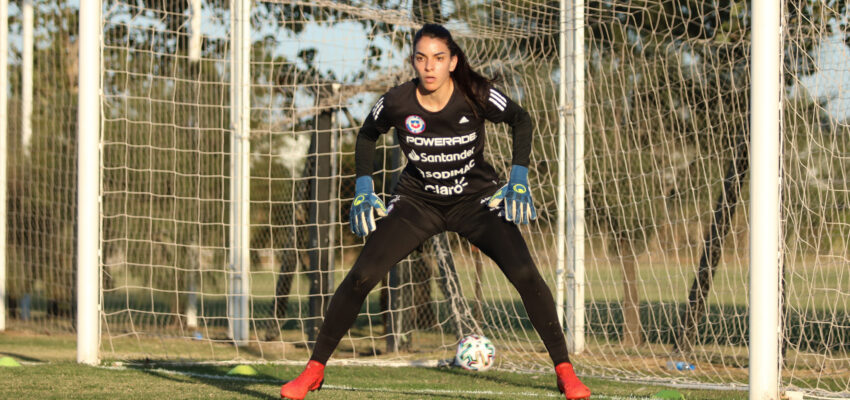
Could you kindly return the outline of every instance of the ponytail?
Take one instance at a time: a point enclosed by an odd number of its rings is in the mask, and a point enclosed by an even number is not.
[[[451,76],[466,100],[477,114],[479,110],[483,111],[487,100],[489,96],[489,91],[493,84],[498,78],[491,79],[484,76],[473,70],[468,61],[463,51],[453,39],[449,31],[441,25],[435,24],[425,24],[421,29],[416,32],[413,43],[414,48],[421,38],[426,36],[428,37],[442,39],[446,44],[450,51],[450,56],[457,56],[457,63],[454,71],[451,72]]]

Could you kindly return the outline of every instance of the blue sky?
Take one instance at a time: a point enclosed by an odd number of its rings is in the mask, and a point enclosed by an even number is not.
[[[338,23],[332,26],[314,23],[305,25],[303,31],[297,34],[287,30],[279,34],[279,46],[277,50],[289,60],[298,60],[297,56],[302,50],[313,48],[317,50],[315,63],[321,71],[332,71],[337,78],[344,82],[354,83],[354,76],[364,69],[364,59],[368,54],[368,46],[373,45],[383,49],[384,53],[378,64],[385,68],[401,67],[405,62],[406,50],[396,50],[388,38],[381,36],[370,37],[361,24],[352,21]],[[303,166],[303,157],[309,146],[309,135],[297,135],[292,137],[288,137],[284,146],[278,150],[280,162],[294,173]],[[349,111],[356,118],[363,118],[381,93],[364,93],[348,100]],[[314,101],[312,97],[305,95],[296,96],[296,108],[311,107]],[[347,126],[348,122],[342,113],[338,113],[337,119],[341,125]]]
[[[396,49],[388,37],[371,35],[358,22],[348,21],[334,24],[307,22],[302,32],[295,34],[288,30],[274,32],[255,26],[252,35],[256,40],[270,33],[277,35],[278,45],[273,51],[291,60],[298,60],[297,54],[305,49],[313,48],[317,50],[316,63],[322,71],[332,71],[337,78],[345,82],[355,82],[354,76],[362,70],[369,46],[374,45],[384,50],[384,54],[378,63],[382,68],[396,68],[404,65],[408,49]],[[817,66],[815,75],[802,76],[790,87],[786,88],[790,98],[804,97],[823,105],[827,113],[834,121],[843,122],[850,119],[850,51],[843,42],[843,35],[834,35],[824,38],[814,51],[814,60]],[[213,12],[206,6],[203,11],[202,32],[207,37],[226,38],[228,21],[217,21]],[[378,93],[365,93],[349,101],[349,108],[354,117],[361,118],[367,112]],[[19,30],[20,10],[15,2],[10,2],[11,28]],[[138,26],[151,26],[159,23],[155,18],[137,16],[132,23]],[[313,101],[311,97],[304,94],[297,97],[295,107],[311,107]],[[21,40],[19,34],[10,34],[10,50],[19,51]],[[301,149],[307,144],[302,137],[292,144],[293,148]],[[129,19],[125,16],[111,16],[124,23]],[[347,125],[346,119],[340,115],[340,124]],[[10,62],[17,63],[18,59],[10,58]],[[401,30],[396,35],[406,35]],[[187,9],[187,26],[189,21]],[[557,79],[557,73],[552,77]],[[108,10],[104,15],[109,16]],[[38,7],[48,6],[43,4]]]
[[[850,116],[850,50],[844,42],[843,33],[824,38],[814,50],[814,60],[817,66],[817,73],[807,76],[801,76],[798,82],[788,89],[788,95],[792,98],[804,96],[813,101],[817,101],[825,106],[827,113],[837,122],[846,122]]]
[[[305,24],[303,31],[296,35],[286,29],[280,34],[278,52],[291,60],[297,60],[297,53],[307,48],[315,48],[317,52],[316,64],[323,70],[332,72],[343,81],[349,82],[361,69],[370,43],[387,51],[379,63],[382,67],[397,67],[403,65],[406,49],[399,51],[384,36],[370,37],[361,24],[349,21],[338,23],[332,26],[313,22]],[[809,76],[802,76],[790,87],[786,88],[791,99],[803,96],[823,104],[830,117],[839,122],[850,119],[850,50],[843,42],[843,37],[840,33],[823,39],[814,52],[817,73]],[[216,21],[214,14],[204,6],[202,28],[204,36],[222,38],[228,35],[225,29],[228,21]],[[358,117],[367,111],[377,94],[365,94],[355,99],[363,104],[351,103],[353,114]],[[17,1],[9,3],[10,29],[20,32],[20,9]],[[10,51],[20,52],[21,36],[13,31],[10,35]],[[137,26],[152,25],[158,23],[154,18],[137,17],[134,22]],[[299,95],[297,106],[308,106],[312,99]],[[255,28],[253,36],[258,39],[269,32]],[[9,57],[13,69],[20,59]],[[44,28],[36,27],[36,35]],[[118,17],[125,23],[126,18]],[[110,15],[108,10],[103,15]],[[43,4],[38,7],[50,6]]]

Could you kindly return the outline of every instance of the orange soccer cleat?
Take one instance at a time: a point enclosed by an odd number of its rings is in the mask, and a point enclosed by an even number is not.
[[[304,371],[296,378],[283,385],[281,389],[281,399],[302,400],[309,391],[320,390],[323,384],[324,376],[324,370],[325,366],[319,362],[311,360],[308,363]]]
[[[555,369],[557,376],[557,384],[560,392],[564,394],[566,399],[570,400],[579,399],[585,399],[590,398],[591,392],[589,388],[581,382],[574,372],[572,364],[568,362],[564,362],[557,365]]]

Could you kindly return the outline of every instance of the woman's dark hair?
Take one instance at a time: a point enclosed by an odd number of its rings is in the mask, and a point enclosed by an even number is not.
[[[425,36],[435,38],[442,39],[446,44],[450,51],[450,56],[457,56],[457,63],[454,71],[451,72],[451,76],[460,89],[466,100],[470,104],[474,110],[483,110],[489,95],[489,90],[493,83],[498,79],[490,79],[474,71],[470,66],[464,52],[453,39],[450,32],[444,27],[438,24],[425,24],[421,29],[417,31],[414,37],[413,44],[414,49],[419,41]]]

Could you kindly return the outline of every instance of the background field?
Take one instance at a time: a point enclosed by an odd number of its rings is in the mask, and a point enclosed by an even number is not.
[[[75,338],[70,335],[41,335],[17,332],[0,334],[0,356],[10,356],[23,363],[21,368],[0,368],[0,397],[10,399],[43,399],[60,398],[83,399],[179,399],[200,398],[217,399],[240,398],[277,399],[280,385],[300,372],[302,365],[254,364],[259,374],[252,377],[230,377],[225,374],[233,365],[207,365],[181,366],[147,363],[142,360],[132,363],[117,363],[100,367],[81,366],[75,363]],[[308,399],[496,399],[559,398],[553,374],[523,374],[500,371],[472,373],[455,368],[437,368],[338,366],[332,365],[327,368],[326,383],[322,390],[311,395]],[[617,382],[585,376],[584,381],[593,389],[595,399],[648,398],[667,387]],[[689,399],[746,399],[745,391],[729,391],[693,390],[678,388]]]
[[[850,99],[850,2],[838,0],[783,1],[780,20],[781,68],[780,231],[764,235],[755,221],[758,165],[747,162],[762,130],[751,126],[752,104],[766,104],[751,77],[764,75],[752,52],[757,2],[744,0],[614,0],[557,2],[550,0],[246,0],[103,0],[97,42],[83,39],[89,27],[79,0],[0,0],[8,9],[8,70],[4,132],[6,164],[3,211],[5,280],[3,351],[31,363],[22,369],[0,371],[6,383],[0,398],[65,397],[274,397],[280,380],[293,376],[307,357],[330,298],[364,244],[349,231],[348,216],[354,193],[356,135],[380,95],[415,76],[409,62],[414,31],[427,22],[448,26],[478,73],[501,78],[496,86],[530,113],[534,128],[528,180],[540,218],[521,229],[536,264],[565,313],[562,322],[581,374],[618,381],[735,389],[748,385],[752,360],[763,360],[750,344],[768,341],[751,333],[750,316],[763,316],[750,283],[779,286],[780,354],[778,387],[822,398],[850,400]],[[495,342],[499,370],[525,374],[463,375],[456,371],[340,368],[323,397],[520,397],[524,393],[555,396],[548,356],[516,292],[495,265],[463,239],[452,233],[435,237],[394,268],[363,305],[358,319],[333,356],[336,361],[380,366],[450,358],[461,336],[482,333]],[[98,311],[98,357],[114,370],[73,366],[77,312]],[[391,133],[377,142],[373,177],[377,193],[390,196],[406,157]],[[504,179],[513,162],[513,136],[507,124],[486,124],[486,159]],[[778,240],[779,278],[757,277],[768,263],[750,262],[750,245]],[[262,363],[262,380],[245,383],[218,379],[232,362]],[[649,395],[657,389],[599,381],[590,384],[604,396]],[[100,280],[84,281],[85,255],[96,255]],[[101,70],[87,66],[86,43],[98,44]],[[685,374],[665,367],[672,360],[696,364],[696,370]],[[99,123],[87,127],[79,112],[100,109]],[[197,368],[177,372],[160,368],[174,362],[192,362]],[[90,235],[77,231],[97,227],[97,248],[81,246]],[[97,195],[98,220],[79,211]],[[98,88],[84,84],[87,72],[98,72]],[[695,393],[690,398],[718,398],[733,392]],[[99,175],[83,172],[87,161],[98,161]],[[99,289],[98,305],[77,302]],[[97,89],[96,101],[84,101],[89,89]]]

